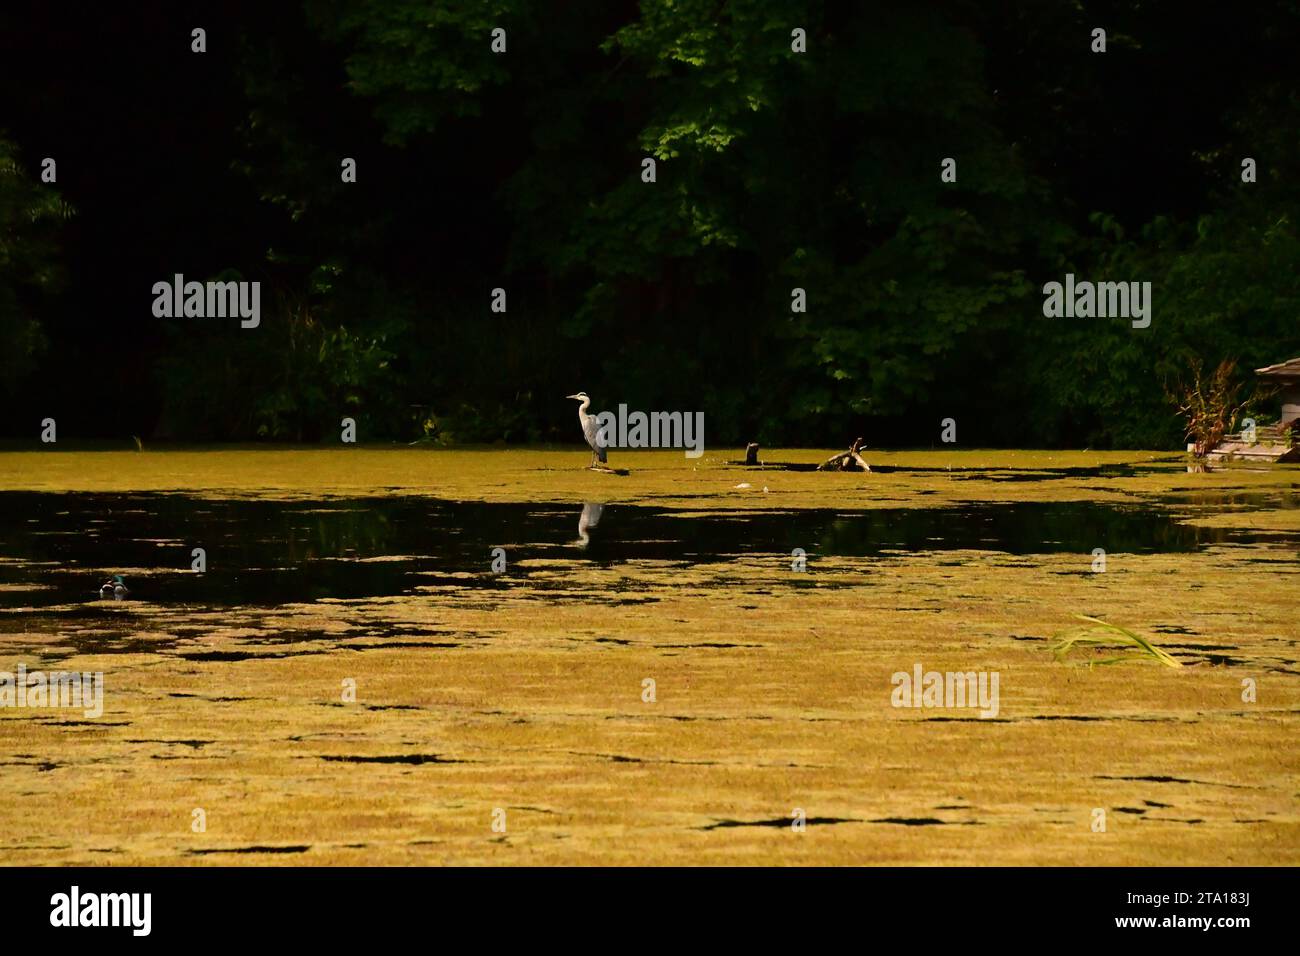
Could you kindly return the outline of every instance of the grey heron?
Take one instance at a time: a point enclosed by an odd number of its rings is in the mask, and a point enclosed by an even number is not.
[[[594,469],[598,467],[598,463],[604,465],[607,460],[607,451],[600,439],[600,425],[597,417],[589,414],[590,399],[584,391],[566,397],[580,402],[578,416],[585,439],[592,450],[592,457],[590,467]]]

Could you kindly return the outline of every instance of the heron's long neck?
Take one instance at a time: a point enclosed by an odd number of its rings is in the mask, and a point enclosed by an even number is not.
[[[579,412],[580,418],[586,418],[591,399],[587,398],[581,401],[579,408]]]

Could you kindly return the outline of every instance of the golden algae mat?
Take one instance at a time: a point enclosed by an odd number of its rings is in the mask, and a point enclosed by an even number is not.
[[[868,453],[870,476],[807,471],[831,451],[767,451],[763,469],[662,451],[611,455],[627,476],[586,472],[586,449],[438,450],[359,448],[344,451],[257,449],[0,453],[0,672],[103,674],[101,711],[36,704],[0,707],[0,864],[1295,864],[1300,861],[1300,555],[1299,468],[1283,466],[1188,473],[1180,457],[1161,453],[982,451]],[[1058,661],[1049,645],[1083,613],[1139,631],[1183,665],[1174,669],[1147,660],[1092,667],[1117,652],[1079,650]],[[970,675],[969,694],[921,693],[930,676]],[[108,574],[123,574],[127,600],[101,599],[98,588]]]

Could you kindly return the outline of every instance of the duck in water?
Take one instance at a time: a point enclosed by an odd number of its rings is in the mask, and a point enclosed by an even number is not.
[[[125,599],[129,592],[124,583],[122,575],[114,575],[101,586],[100,591],[101,598],[109,598],[120,601]]]

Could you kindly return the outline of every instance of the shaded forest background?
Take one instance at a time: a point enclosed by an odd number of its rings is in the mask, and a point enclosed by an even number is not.
[[[240,1],[204,9],[157,1],[119,5],[5,4],[0,16],[0,435],[34,438],[44,417],[57,419],[60,438],[337,441],[340,417],[354,416],[361,440],[472,442],[578,440],[571,391],[589,391],[597,408],[704,410],[707,442],[842,446],[859,434],[874,446],[934,445],[942,417],[956,418],[960,445],[1179,447],[1182,435],[1163,386],[1189,359],[1238,358],[1244,370],[1300,355],[1300,2],[1273,0],[1238,5],[1072,0],[874,4],[825,0],[679,0],[455,3],[372,0]],[[151,286],[181,272],[187,280],[244,279],[262,282],[262,325],[251,331],[228,319],[154,319]],[[1152,282],[1152,322],[1043,318],[1041,286],[1069,271],[1081,279]],[[807,313],[791,314],[791,288],[807,290]],[[958,182],[940,182],[942,158],[957,159]],[[807,30],[808,53],[791,53],[792,28]],[[192,28],[207,30],[207,53],[190,52]],[[1107,30],[1107,53],[1090,52],[1092,28]],[[507,289],[507,313],[490,311],[492,288]],[[641,182],[643,157],[657,158],[657,183]],[[507,53],[490,52],[490,31],[507,30]],[[357,160],[357,183],[341,182],[342,158]],[[1257,160],[1258,182],[1242,183],[1242,158]],[[41,184],[40,163],[55,158],[57,183]]]

